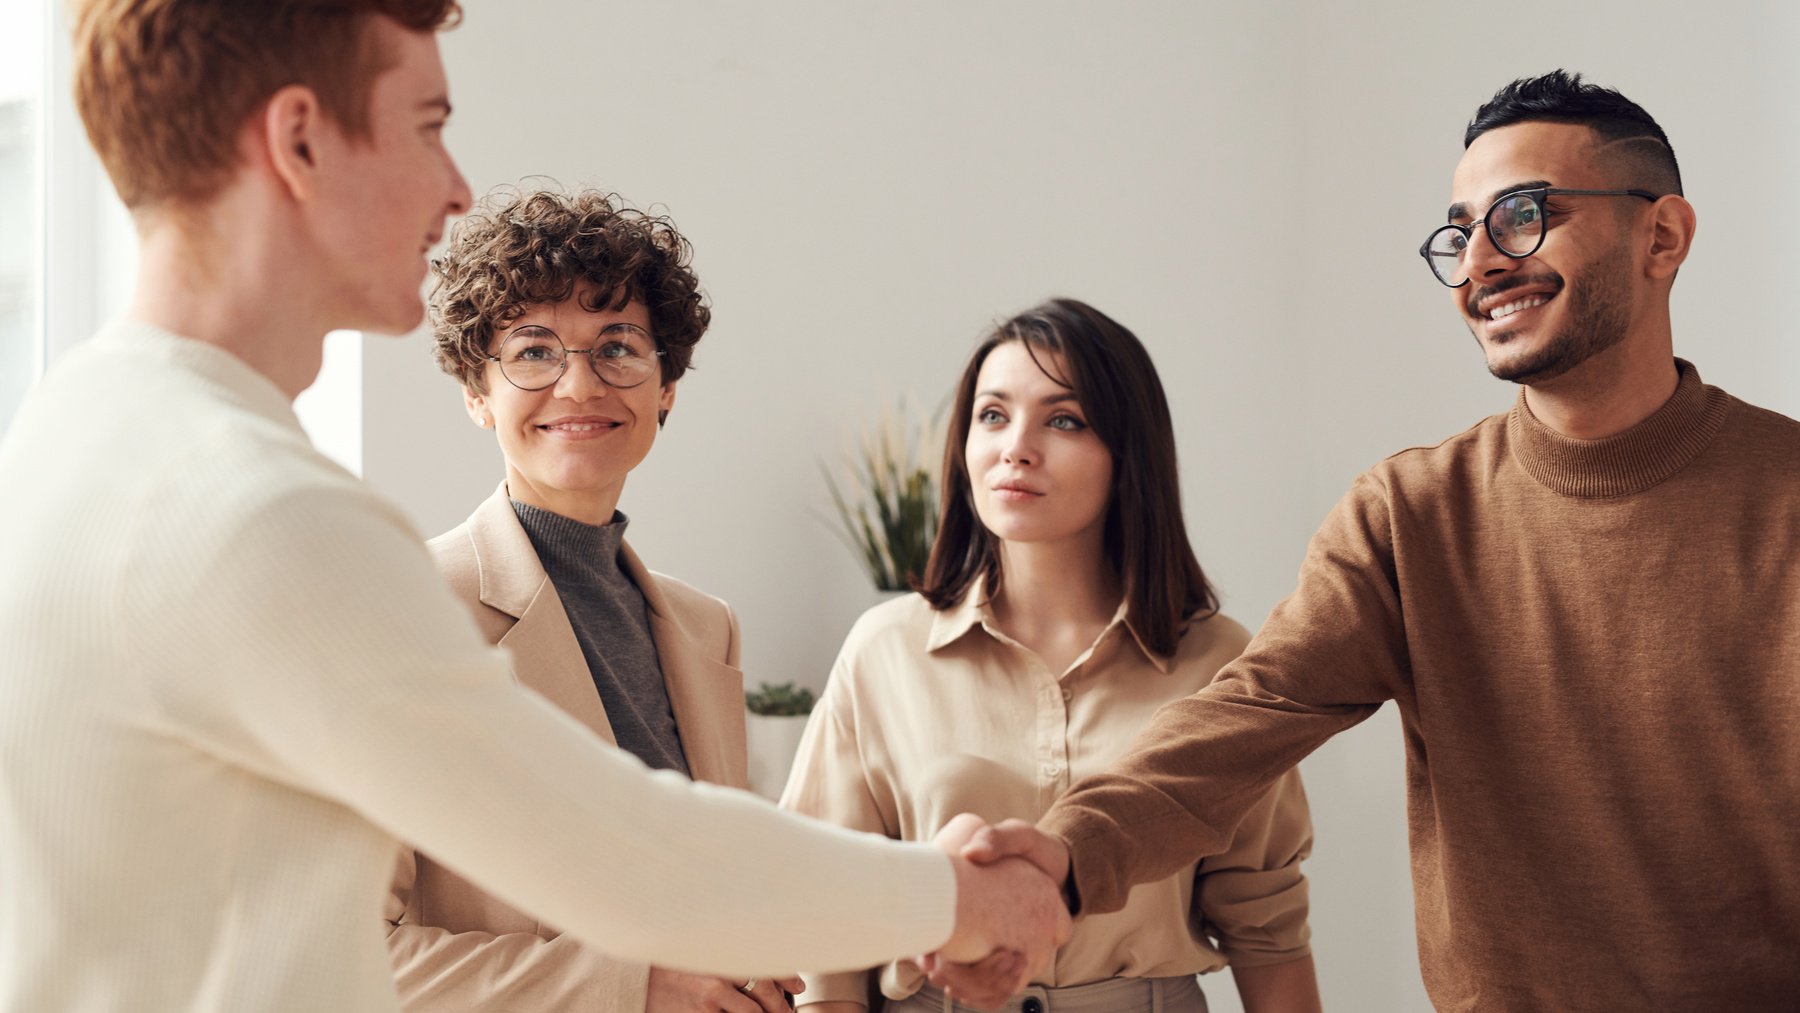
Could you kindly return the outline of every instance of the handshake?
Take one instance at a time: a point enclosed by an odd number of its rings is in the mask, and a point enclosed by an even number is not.
[[[962,1003],[982,1008],[998,1008],[1050,965],[1055,949],[1070,938],[1072,922],[1061,891],[1069,873],[1070,856],[1065,844],[1019,819],[991,826],[974,814],[964,813],[950,820],[932,841],[951,856],[956,872],[956,912],[953,936],[938,950],[918,959],[931,982]]]

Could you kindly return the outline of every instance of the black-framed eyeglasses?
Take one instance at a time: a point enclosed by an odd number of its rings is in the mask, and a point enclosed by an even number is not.
[[[1510,258],[1522,259],[1535,253],[1544,241],[1547,212],[1543,203],[1549,196],[1630,196],[1654,202],[1659,196],[1641,189],[1593,190],[1540,187],[1507,193],[1495,201],[1483,218],[1467,225],[1447,224],[1433,231],[1419,251],[1438,280],[1447,287],[1460,287],[1468,282],[1465,257],[1474,229],[1478,226],[1484,227],[1495,248]]]
[[[508,333],[502,341],[498,355],[489,355],[487,360],[497,362],[505,379],[519,389],[530,391],[542,390],[555,384],[565,374],[570,356],[583,355],[599,379],[608,386],[617,389],[629,389],[640,385],[660,370],[658,359],[665,355],[647,332],[635,325],[621,322],[602,329],[591,348],[569,350],[554,331],[539,325],[521,326]]]

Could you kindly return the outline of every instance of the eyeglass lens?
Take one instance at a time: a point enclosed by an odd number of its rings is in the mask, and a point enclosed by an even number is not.
[[[557,382],[565,370],[570,352],[555,332],[540,326],[525,326],[517,329],[506,338],[497,357],[503,374],[509,382],[525,390],[543,389]],[[587,357],[599,378],[608,385],[617,388],[635,387],[647,380],[657,367],[656,349],[650,337],[638,328],[628,325],[615,325],[602,331],[591,348],[575,352]]]
[[[1493,204],[1482,224],[1495,246],[1505,253],[1515,257],[1525,257],[1536,251],[1543,238],[1543,216],[1540,204],[1528,194],[1513,194]],[[1462,227],[1446,226],[1434,232],[1427,246],[1427,260],[1438,279],[1445,284],[1455,286],[1466,280],[1465,255],[1470,241],[1468,233]]]

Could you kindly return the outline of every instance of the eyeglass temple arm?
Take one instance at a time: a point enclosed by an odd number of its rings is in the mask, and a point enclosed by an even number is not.
[[[1566,195],[1610,195],[1639,197],[1653,202],[1660,199],[1659,195],[1640,189],[1633,188],[1621,190],[1595,190],[1547,187],[1542,190],[1546,196],[1559,194]]]

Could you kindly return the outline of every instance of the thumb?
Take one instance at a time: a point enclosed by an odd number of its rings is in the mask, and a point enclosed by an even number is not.
[[[1030,857],[1040,846],[1040,840],[1043,836],[1031,823],[1018,819],[1008,819],[998,824],[974,830],[962,850],[962,855],[970,861],[985,864],[1007,857]]]
[[[941,828],[933,838],[934,845],[947,854],[955,855],[966,847],[971,838],[987,828],[987,823],[980,817],[972,813],[964,812],[956,815]]]

